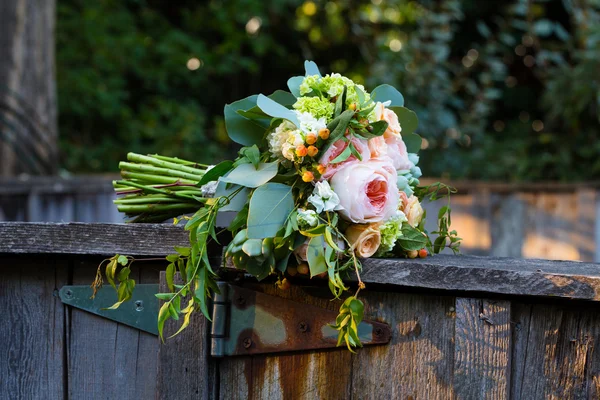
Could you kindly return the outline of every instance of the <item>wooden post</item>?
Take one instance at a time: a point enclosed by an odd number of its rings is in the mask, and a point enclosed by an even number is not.
[[[14,176],[20,173],[49,174],[56,172],[57,158],[57,109],[55,71],[54,30],[55,22],[56,0],[1,0],[0,5],[0,176]]]

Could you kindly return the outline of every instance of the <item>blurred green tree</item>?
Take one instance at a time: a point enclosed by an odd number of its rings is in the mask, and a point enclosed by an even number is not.
[[[303,59],[314,59],[324,72],[337,71],[372,87],[383,82],[395,85],[405,94],[407,105],[419,113],[421,134],[425,139],[421,165],[427,174],[458,178],[509,180],[588,180],[600,178],[600,0],[479,1],[475,0],[398,0],[324,1],[281,0],[179,1],[176,6],[155,0],[104,0],[97,2],[65,0],[58,4],[57,47],[60,134],[64,167],[73,171],[113,171],[126,151],[155,152],[211,162],[236,152],[225,134],[222,119],[222,105],[248,95],[283,88],[288,77],[301,72]]]

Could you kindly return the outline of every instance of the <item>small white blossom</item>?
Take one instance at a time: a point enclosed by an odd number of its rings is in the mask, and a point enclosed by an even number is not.
[[[315,227],[318,223],[318,215],[314,210],[310,210],[298,209],[297,220],[298,225],[302,228]]]
[[[288,143],[290,136],[297,132],[296,126],[288,121],[283,121],[276,129],[269,134],[268,139],[269,146],[269,150],[274,157],[279,158],[283,157],[283,148],[286,142]]]
[[[308,199],[309,202],[314,205],[318,213],[325,211],[334,211],[342,209],[338,195],[333,191],[327,181],[320,181],[322,182],[317,182],[314,191]]]
[[[300,123],[300,129],[303,133],[316,132],[322,129],[326,128],[326,119],[323,117],[316,119],[311,113],[295,111],[297,116]]]

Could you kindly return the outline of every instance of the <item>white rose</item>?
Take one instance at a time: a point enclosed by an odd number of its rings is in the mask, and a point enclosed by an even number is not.
[[[317,226],[318,222],[318,215],[314,210],[310,210],[298,209],[297,219],[298,225],[305,228],[308,227],[313,227]]]

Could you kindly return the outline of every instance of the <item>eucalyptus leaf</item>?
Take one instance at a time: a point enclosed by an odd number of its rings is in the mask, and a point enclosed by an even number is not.
[[[390,107],[391,110],[395,112],[398,117],[399,122],[402,130],[401,132],[402,136],[411,134],[415,132],[418,126],[418,119],[416,113],[404,107]]]
[[[402,134],[402,138],[407,148],[407,152],[410,153],[417,153],[420,151],[421,147],[422,139],[417,133],[406,134]]]
[[[251,120],[237,113],[238,110],[247,110],[257,105],[257,95],[253,95],[230,104],[225,105],[224,110],[225,123],[227,132],[229,136],[234,142],[247,146],[259,143],[263,140],[266,131],[265,128],[257,124]]]
[[[231,170],[233,165],[233,161],[225,160],[216,165],[205,173],[204,175],[197,185],[198,186],[202,186],[209,182],[218,180],[222,176]]]
[[[371,94],[372,101],[381,102],[391,101],[391,104],[388,106],[397,106],[401,107],[404,106],[404,99],[402,94],[396,89],[390,85],[386,84],[375,87]]]
[[[318,67],[316,63],[312,61],[306,60],[304,64],[305,68],[306,76],[319,75],[317,76],[321,77],[321,74]]]
[[[274,118],[278,118],[285,119],[293,123],[296,127],[300,127],[300,123],[297,118],[296,113],[275,101],[259,93],[257,100],[257,104],[260,109],[265,113],[270,116]]]
[[[262,255],[262,240],[258,239],[247,239],[242,246],[242,251],[250,257],[257,257],[261,255]]]
[[[278,167],[278,162],[274,162],[270,163],[260,163],[257,169],[253,165],[248,163],[239,165],[228,174],[220,179],[220,182],[231,183],[251,188],[255,188],[263,185],[277,175]]]
[[[294,207],[294,202],[292,194],[292,188],[286,185],[277,183],[268,183],[261,186],[255,190],[250,200],[247,227],[247,234],[249,239],[260,239],[277,236],[278,231],[283,227]]]
[[[230,211],[238,212],[242,210],[245,204],[247,203],[250,191],[246,186],[240,189],[240,185],[229,184],[220,180],[217,186],[215,193],[215,198],[226,196],[231,196],[236,190],[241,189],[236,195],[231,198],[229,204],[222,206],[219,210],[219,212],[223,212]]]
[[[300,90],[300,86],[302,83],[304,79],[304,77],[300,76],[296,76],[289,79],[288,78],[287,84],[290,91],[296,98],[301,97]]]

